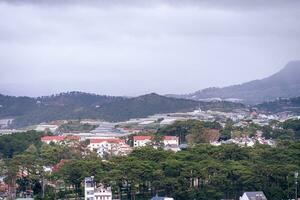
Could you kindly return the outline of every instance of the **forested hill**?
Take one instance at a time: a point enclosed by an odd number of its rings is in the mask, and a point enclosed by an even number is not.
[[[62,119],[75,119],[84,118],[101,119],[109,121],[123,121],[132,118],[144,117],[155,114],[164,113],[186,111],[190,111],[200,107],[201,109],[206,110],[208,109],[213,110],[227,111],[238,108],[243,108],[245,105],[228,102],[201,102],[190,100],[171,98],[158,95],[153,93],[137,97],[130,98],[120,97],[105,96],[79,92],[70,92],[51,96],[34,98],[26,97],[16,97],[0,95],[0,118],[7,118],[11,117],[15,119],[12,125],[14,127],[21,127],[39,123]]]
[[[295,114],[300,115],[300,97],[297,97],[293,98],[281,98],[274,101],[266,102],[259,104],[256,106],[259,110],[264,111],[270,113],[289,112],[291,112]]]

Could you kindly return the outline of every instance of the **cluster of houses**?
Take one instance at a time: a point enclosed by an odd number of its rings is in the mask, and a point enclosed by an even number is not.
[[[98,155],[103,158],[107,155],[110,156],[114,155],[115,156],[127,155],[132,151],[132,147],[126,143],[124,139],[114,138],[101,138],[97,139],[90,139],[90,145],[89,143],[88,148],[90,151],[94,151],[97,152]]]
[[[161,140],[160,144],[157,144],[157,142],[153,142],[154,138],[153,136],[140,135],[136,136],[133,136],[133,144],[130,146],[126,140],[124,139],[112,137],[104,137],[92,138],[88,139],[90,143],[87,145],[87,149],[93,152],[97,152],[100,157],[104,158],[107,156],[119,156],[128,155],[133,149],[150,145],[157,149],[160,146],[166,150],[170,150],[176,152],[180,150],[179,145],[179,138],[176,136],[164,136]],[[48,144],[52,143],[61,144],[71,144],[75,141],[82,141],[87,139],[79,136],[68,135],[66,136],[45,136],[41,138],[41,141]]]
[[[96,152],[100,157],[104,158],[114,156],[123,156],[127,155],[131,153],[133,149],[148,146],[152,146],[153,148],[157,148],[161,147],[165,150],[170,150],[176,152],[180,150],[179,142],[179,138],[176,136],[164,136],[160,139],[155,138],[154,136],[146,135],[137,135],[132,137],[132,143],[127,139],[122,139],[118,137],[90,137],[92,138],[81,137],[77,135],[68,135],[64,136],[45,136],[40,139],[44,142],[48,144],[52,143],[67,144],[71,144],[75,141],[83,141],[88,140],[89,144],[87,145],[87,149],[93,152]],[[246,136],[233,138],[228,140],[212,141],[210,143],[211,145],[218,146],[224,144],[236,144],[240,146],[245,147],[243,146],[251,147],[258,143],[272,146],[276,144],[273,139],[265,139],[259,131],[254,137],[250,137]]]
[[[215,146],[219,146],[223,144],[236,144],[242,147],[252,147],[256,144],[261,144],[273,146],[275,145],[275,141],[271,139],[265,139],[259,131],[255,136],[256,137],[250,137],[246,136],[244,137],[238,137],[234,138],[224,141],[223,140],[219,141],[214,141],[210,142],[210,144]]]
[[[161,146],[166,150],[171,150],[175,152],[176,152],[180,150],[179,145],[179,138],[176,136],[163,136],[163,138],[161,140],[161,145],[156,142],[153,142],[154,138],[153,136],[144,136],[138,135],[140,136],[134,136],[133,139],[133,147],[137,148],[138,147],[143,147],[149,145],[153,146],[155,148],[159,148],[157,147]]]

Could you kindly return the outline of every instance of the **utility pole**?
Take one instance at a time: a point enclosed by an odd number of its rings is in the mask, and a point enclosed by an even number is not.
[[[297,194],[298,190],[297,192],[298,181],[297,180],[298,176],[298,172],[295,172],[294,176],[295,174],[295,200],[298,200],[298,192]]]

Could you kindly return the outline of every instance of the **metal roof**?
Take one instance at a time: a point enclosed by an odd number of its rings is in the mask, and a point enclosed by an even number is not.
[[[247,199],[254,200],[267,200],[267,199],[263,192],[261,191],[256,191],[252,192],[247,192],[243,193],[249,198]]]

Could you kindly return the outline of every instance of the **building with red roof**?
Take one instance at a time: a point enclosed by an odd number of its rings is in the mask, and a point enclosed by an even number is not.
[[[124,140],[117,138],[98,138],[100,139],[96,138],[98,139],[90,139],[90,145],[89,143],[88,148],[92,151],[93,151],[101,147],[102,146],[109,146],[113,144],[118,144],[120,145],[125,144],[125,140]]]
[[[119,138],[99,138],[95,139],[90,139],[90,144],[97,144],[105,142],[112,143],[125,143],[125,140],[123,140]]]
[[[179,138],[176,136],[164,136],[163,138],[163,142],[165,146],[168,145],[179,145]]]
[[[138,135],[139,136],[134,136],[133,139],[133,146],[136,147],[143,147],[147,145],[151,144],[151,142],[153,138],[154,137],[150,136]]]
[[[126,155],[131,152],[131,148],[130,146],[126,144],[125,140],[118,138],[99,138],[95,139],[90,139],[90,143],[88,146],[88,148],[92,151],[96,151],[99,156],[101,157],[105,157],[106,155],[110,156],[115,155]]]

